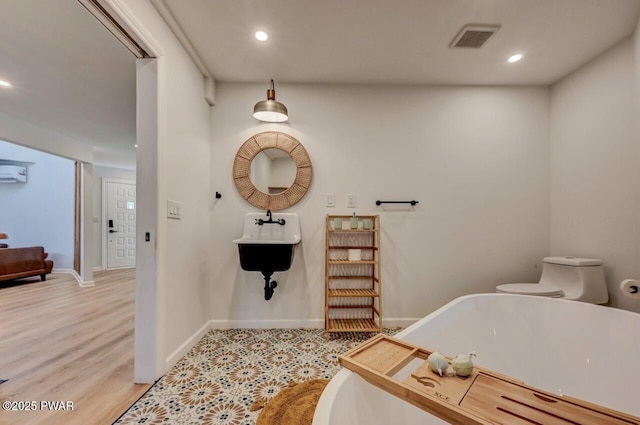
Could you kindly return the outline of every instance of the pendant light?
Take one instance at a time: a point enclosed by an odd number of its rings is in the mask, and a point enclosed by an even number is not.
[[[254,107],[253,117],[261,121],[270,122],[283,122],[288,120],[288,112],[286,106],[275,100],[275,91],[273,78],[270,80],[271,88],[267,90],[267,100],[258,101]]]

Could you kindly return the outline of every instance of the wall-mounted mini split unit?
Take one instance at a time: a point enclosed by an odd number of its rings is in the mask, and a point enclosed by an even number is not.
[[[27,171],[26,167],[19,166],[13,165],[0,165],[0,183],[27,183]]]
[[[491,36],[500,29],[499,25],[469,24],[463,27],[449,45],[450,48],[481,48]]]

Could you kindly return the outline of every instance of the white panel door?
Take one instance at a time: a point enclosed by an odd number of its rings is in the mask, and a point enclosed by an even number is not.
[[[107,194],[107,268],[132,267],[136,265],[136,188],[135,184],[107,182],[106,188]]]

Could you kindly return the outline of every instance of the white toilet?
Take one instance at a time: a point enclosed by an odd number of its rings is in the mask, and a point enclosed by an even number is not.
[[[513,283],[496,286],[496,291],[502,293],[555,297],[597,304],[603,304],[609,301],[602,260],[572,257],[545,257],[543,261],[543,270],[539,283]]]

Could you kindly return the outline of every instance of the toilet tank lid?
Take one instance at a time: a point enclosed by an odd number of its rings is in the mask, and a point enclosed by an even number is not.
[[[582,258],[576,257],[567,256],[563,257],[545,257],[542,262],[562,265],[575,266],[598,266],[603,264],[603,260],[597,259]]]

